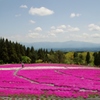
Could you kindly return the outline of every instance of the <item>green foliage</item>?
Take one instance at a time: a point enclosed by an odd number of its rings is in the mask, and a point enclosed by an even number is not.
[[[65,63],[72,64],[74,63],[74,55],[73,57],[74,53],[75,52],[69,52],[65,54]]]
[[[78,58],[78,53],[76,52],[75,51],[73,55],[75,59],[77,56]]]
[[[31,61],[31,59],[27,56],[22,56],[22,62],[26,63],[30,63]]]
[[[42,59],[44,63],[45,62],[48,62],[48,58],[47,54],[48,56],[48,51],[44,49],[42,49],[42,48],[37,51],[38,57],[38,59]]]
[[[0,64],[3,64],[4,63],[3,60],[0,60]]]
[[[36,63],[42,63],[44,61],[42,59],[38,59],[37,61],[36,59]]]
[[[90,54],[91,53],[87,52],[86,59],[86,63],[89,64],[90,62]]]
[[[48,55],[49,62],[58,63],[65,63],[65,56],[63,52],[58,50],[59,51],[53,52],[49,54]]]
[[[56,51],[55,55],[55,59],[56,59],[58,63],[64,63],[65,61],[65,56],[63,52],[58,50],[59,51]]]
[[[100,52],[64,52],[57,50],[59,51],[53,51],[52,48],[49,52],[47,49],[43,49],[41,48],[37,50],[34,49],[34,47],[27,47],[27,48],[24,46],[16,42],[16,43],[9,41],[7,40],[9,39],[0,38],[0,61],[1,65],[3,63],[20,63],[20,61],[23,61],[25,63],[48,63],[46,62],[51,63],[59,63],[76,64],[80,64],[85,65],[89,64],[91,66],[95,66],[93,65],[100,66]]]
[[[95,65],[100,67],[100,51],[98,52],[96,52],[93,54],[94,58],[94,63]]]

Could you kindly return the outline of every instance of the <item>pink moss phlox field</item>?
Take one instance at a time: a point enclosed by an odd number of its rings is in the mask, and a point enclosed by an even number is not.
[[[49,66],[53,66],[57,67],[55,66],[59,67],[57,66],[61,67],[65,66],[63,67],[73,67],[71,66],[76,67],[77,67],[77,65],[73,65],[72,63],[72,65],[68,64],[59,64],[53,63],[55,64],[51,63],[47,64],[49,63],[38,63],[40,64],[36,63],[34,64],[24,64],[25,67],[34,67],[43,66],[41,67]],[[21,67],[21,64],[2,64],[4,65],[0,65],[0,68],[8,68],[17,67]],[[82,66],[81,64],[80,66]]]
[[[30,94],[38,96],[40,96],[44,94],[48,96],[53,95],[60,97],[64,97],[68,98],[73,97],[73,98],[82,97],[86,98],[91,94],[99,94],[100,92],[100,70],[95,68],[96,69],[86,68],[80,68],[85,66],[72,65],[64,64],[24,64],[25,68],[32,67],[52,67],[50,66],[59,67],[65,67],[66,69],[28,69],[20,69],[15,76],[16,69],[14,70],[0,70],[0,94],[1,96],[5,96],[19,94],[26,94],[24,95]],[[3,65],[0,65],[0,68],[20,68],[21,66],[21,64],[7,64]],[[81,67],[78,69],[73,69],[76,67]],[[74,67],[72,68],[70,70],[70,67]]]

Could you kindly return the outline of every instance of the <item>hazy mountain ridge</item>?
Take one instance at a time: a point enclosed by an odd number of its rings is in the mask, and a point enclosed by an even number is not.
[[[67,41],[65,42],[41,42],[27,43],[21,43],[24,44],[26,46],[31,47],[32,46],[37,49],[40,48],[97,48],[98,47],[99,49],[100,45],[100,44],[87,42],[75,41]]]

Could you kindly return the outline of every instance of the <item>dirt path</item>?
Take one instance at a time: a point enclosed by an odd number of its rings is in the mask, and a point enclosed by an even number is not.
[[[31,83],[40,84],[45,85],[54,86],[54,84],[48,83],[41,83],[37,81],[32,80],[28,78],[17,74],[18,72],[19,71],[23,69],[24,68],[20,68],[16,70],[13,75],[19,78],[29,81]]]

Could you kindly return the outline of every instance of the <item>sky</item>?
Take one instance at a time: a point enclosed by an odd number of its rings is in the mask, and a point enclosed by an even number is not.
[[[0,37],[9,39],[10,40],[16,42],[23,42],[27,43],[38,42],[56,42],[75,41],[80,41],[96,43],[100,43],[100,0],[0,0]]]

